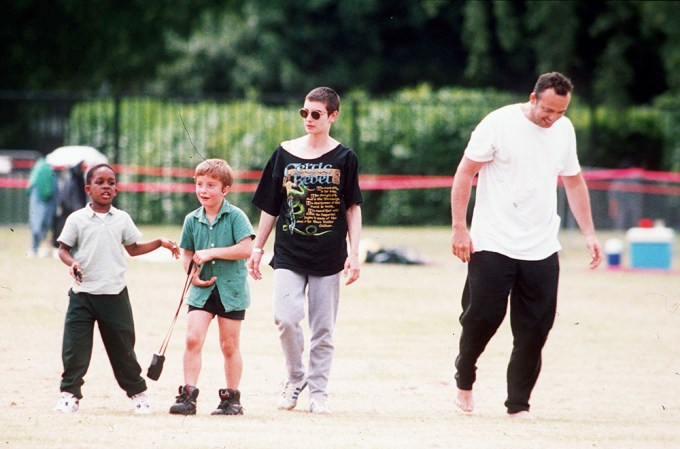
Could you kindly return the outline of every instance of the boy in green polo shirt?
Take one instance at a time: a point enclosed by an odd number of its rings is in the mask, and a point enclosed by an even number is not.
[[[210,322],[217,316],[220,346],[224,357],[226,388],[219,390],[220,403],[212,415],[243,415],[239,388],[243,367],[243,363],[240,351],[240,328],[250,301],[245,260],[251,256],[254,233],[251,223],[243,211],[227,202],[225,198],[232,186],[234,177],[232,169],[223,159],[207,159],[200,163],[195,171],[196,196],[202,206],[185,216],[180,244],[185,270],[187,271],[192,259],[196,267],[187,299],[188,306],[186,346],[183,361],[184,385],[179,387],[179,394],[170,409],[171,414],[196,415],[196,403],[199,391],[196,387],[201,368],[203,346]]]

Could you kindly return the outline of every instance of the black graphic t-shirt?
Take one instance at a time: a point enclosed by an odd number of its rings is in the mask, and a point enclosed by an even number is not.
[[[359,185],[358,160],[355,151],[338,144],[336,148],[316,159],[300,159],[279,146],[274,152],[264,169],[252,202],[257,207],[270,215],[277,216],[274,255],[271,262],[271,267],[287,269],[300,273],[318,276],[328,276],[342,271],[347,255],[347,244],[346,240],[348,229],[346,213],[347,208],[355,204],[361,204],[363,199]]]

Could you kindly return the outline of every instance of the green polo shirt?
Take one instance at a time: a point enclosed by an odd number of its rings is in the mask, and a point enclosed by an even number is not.
[[[205,211],[202,206],[186,216],[184,221],[180,243],[181,248],[195,252],[202,249],[225,247],[232,246],[245,238],[253,238],[255,234],[251,223],[243,211],[224,200],[221,208],[212,225],[205,216]],[[217,287],[222,302],[226,311],[245,310],[250,304],[250,298],[247,277],[246,260],[227,260],[217,259],[202,265],[200,279],[208,280],[214,276],[218,279],[211,287],[199,287],[191,285],[188,294],[187,303],[195,307],[203,307],[207,300],[213,288]]]

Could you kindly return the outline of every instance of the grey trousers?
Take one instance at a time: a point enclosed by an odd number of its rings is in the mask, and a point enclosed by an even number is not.
[[[334,348],[332,336],[336,321],[339,298],[340,273],[322,277],[310,276],[283,269],[275,269],[274,274],[274,297],[273,304],[275,324],[278,326],[281,344],[285,360],[288,378],[288,382],[298,382],[307,377],[311,397],[321,399],[327,398],[327,388],[332,362]],[[300,324],[305,315],[305,299],[308,303],[308,319],[311,334],[308,369],[307,375],[302,357],[304,349],[304,339],[303,330]]]

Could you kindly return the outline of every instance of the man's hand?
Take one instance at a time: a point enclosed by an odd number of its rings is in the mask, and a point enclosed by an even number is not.
[[[586,245],[589,251],[590,251],[591,259],[589,266],[592,269],[596,268],[602,262],[603,258],[603,250],[598,240],[595,236],[586,236]]]
[[[467,228],[454,228],[452,239],[452,251],[453,255],[459,258],[462,262],[466,263],[470,261],[470,256],[475,251]]]

